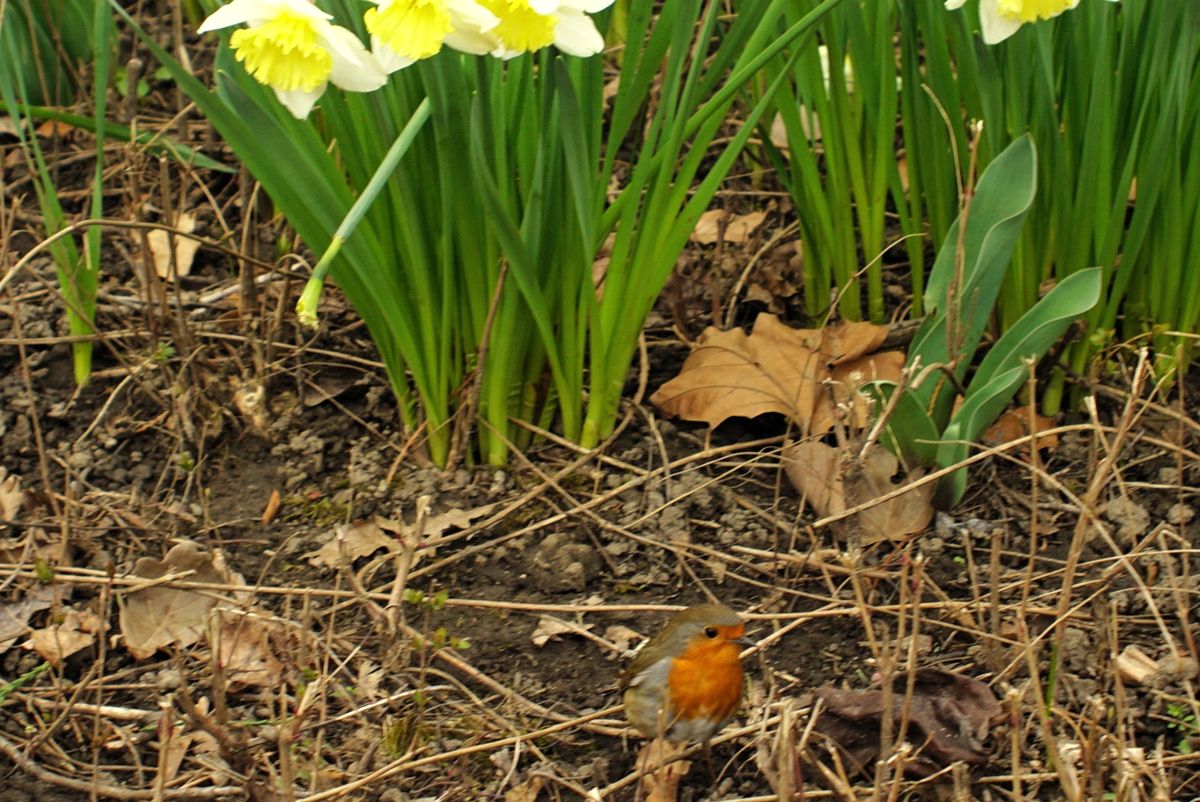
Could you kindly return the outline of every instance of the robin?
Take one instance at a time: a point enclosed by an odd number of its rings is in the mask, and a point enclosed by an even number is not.
[[[746,624],[733,612],[719,603],[692,606],[679,614],[641,649],[621,679],[626,717],[633,726],[650,739],[661,735],[671,742],[697,741],[705,743],[732,718],[739,706],[743,690],[743,672],[740,659],[741,647],[753,644],[744,637]]]

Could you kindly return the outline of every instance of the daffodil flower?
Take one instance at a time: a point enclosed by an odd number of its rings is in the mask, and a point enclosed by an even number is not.
[[[365,25],[372,38],[372,50],[383,68],[389,73],[405,67],[417,61],[437,54],[444,45],[472,54],[481,55],[490,52],[492,45],[485,35],[500,22],[497,17],[474,0],[370,0],[377,3],[377,8],[368,9],[364,17]]]
[[[247,25],[231,34],[230,47],[236,58],[255,79],[272,89],[282,104],[298,119],[306,118],[329,82],[349,91],[370,92],[386,83],[386,73],[354,33],[330,22],[331,17],[307,0],[232,0],[209,16],[197,30],[202,33],[242,24]]]
[[[602,51],[604,42],[589,14],[598,12],[610,6],[614,0],[479,0],[480,4],[497,17],[499,21],[495,27],[476,38],[477,44],[490,39],[492,55],[507,59],[552,45],[567,54],[580,57],[587,57]]]
[[[980,0],[980,21],[984,43],[995,44],[1006,39],[1015,33],[1023,24],[1052,18],[1076,7],[1081,0]],[[959,9],[967,0],[946,0],[945,7],[949,10]]]

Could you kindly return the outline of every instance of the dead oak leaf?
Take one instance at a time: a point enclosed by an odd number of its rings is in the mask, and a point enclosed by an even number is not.
[[[100,617],[91,612],[71,609],[67,611],[59,621],[44,628],[33,631],[23,647],[35,652],[55,666],[60,666],[66,658],[92,645],[98,636],[106,627]]]
[[[3,521],[12,521],[18,519],[24,502],[24,493],[21,487],[20,477],[14,474],[9,474],[4,467],[0,465],[0,520],[0,526],[7,526]]]
[[[985,742],[995,721],[1003,715],[1003,708],[987,685],[976,679],[933,668],[922,668],[917,670],[910,704],[892,704],[890,712],[897,727],[908,711],[908,741],[920,748],[905,765],[907,771],[918,776],[928,776],[957,760],[976,766],[988,760]],[[873,766],[880,753],[880,723],[887,709],[882,690],[847,690],[824,687],[815,692],[823,707],[813,727],[835,743],[856,770],[864,772]],[[894,699],[905,697],[907,675],[902,673],[894,679]]]
[[[20,601],[0,605],[0,655],[4,652],[21,636],[27,633],[30,629],[28,622],[30,618],[34,613],[49,607],[49,603],[42,603],[24,599]]]
[[[206,634],[208,614],[220,599],[215,593],[158,585],[131,592],[120,601],[119,623],[126,647],[136,659],[145,659],[161,648],[174,644],[182,647],[194,644]],[[186,579],[191,582],[244,585],[243,578],[229,569],[220,551],[208,552],[192,541],[182,541],[170,549],[162,560],[146,557],[139,558],[132,574],[148,579],[155,579],[169,575],[190,572]]]
[[[833,515],[882,497],[898,488],[891,478],[898,472],[899,462],[894,455],[877,445],[868,450],[861,464],[851,455],[815,440],[807,440],[784,448],[785,474],[811,507],[821,516]],[[855,533],[863,545],[886,540],[899,540],[926,529],[933,517],[932,497],[935,485],[930,482],[868,507],[840,523],[842,530]]]
[[[541,616],[533,634],[531,639],[535,646],[541,647],[551,640],[563,635],[572,634],[586,634],[594,625],[581,625],[566,621],[550,616]]]
[[[792,329],[772,315],[760,314],[749,336],[740,329],[722,331],[710,326],[699,339],[697,347],[688,357],[679,374],[654,392],[651,401],[666,415],[704,422],[713,428],[733,416],[750,418],[769,413],[785,414],[807,434],[826,432],[838,418],[859,429],[868,423],[868,403],[857,392],[864,383],[882,379],[899,381],[904,355],[893,351],[869,353],[883,342],[888,328],[867,323],[841,324],[820,329]]]
[[[1056,422],[1054,418],[1032,413],[1028,406],[1008,410],[1001,415],[992,426],[988,428],[981,438],[983,445],[994,446],[1010,442],[1028,436],[1030,432],[1030,422],[1031,418],[1038,448],[1053,450],[1058,446],[1058,434],[1042,435],[1042,433],[1054,427]],[[1023,450],[1028,453],[1027,445]]]
[[[338,567],[343,557],[350,562],[382,550],[398,554],[403,548],[405,542],[416,535],[412,525],[402,521],[377,517],[372,520],[339,525],[322,547],[303,556],[315,567]],[[411,567],[415,566],[422,556],[431,556],[439,540],[451,529],[463,529],[490,513],[499,505],[490,503],[469,509],[451,509],[425,520]]]
[[[217,630],[219,643],[217,653],[227,681],[234,687],[250,685],[272,687],[278,685],[281,679],[283,667],[277,655],[277,651],[284,651],[287,646],[280,646],[286,634],[282,625],[270,619],[267,613],[257,610],[250,611],[219,609],[213,613],[220,616],[220,624]]]
[[[318,550],[305,555],[311,566],[318,567],[337,567],[344,560],[351,563],[358,558],[370,555],[382,549],[394,552],[399,551],[401,547],[399,540],[385,532],[380,523],[383,519],[377,518],[371,521],[363,521],[337,526],[328,541]]]
[[[739,244],[746,242],[754,230],[762,224],[766,217],[766,211],[756,211],[741,215],[730,216],[726,209],[713,209],[703,213],[698,220],[690,236],[692,242],[708,245],[716,244],[719,238],[728,243]],[[723,219],[725,221],[723,235],[721,229]]]
[[[654,738],[639,751],[636,761],[637,771],[641,774],[645,792],[644,802],[677,802],[679,783],[686,777],[692,765],[690,761],[677,759],[685,752],[686,744],[673,744],[662,738]]]

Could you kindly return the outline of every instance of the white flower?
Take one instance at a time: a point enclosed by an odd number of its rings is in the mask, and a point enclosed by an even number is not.
[[[1080,0],[980,0],[980,20],[983,38],[986,44],[995,44],[1013,35],[1023,24],[1052,18],[1076,7]],[[965,0],[946,0],[945,7],[950,11],[964,6]]]
[[[369,92],[379,88],[386,82],[386,74],[352,31],[330,23],[331,16],[306,0],[232,0],[209,16],[197,30],[202,33],[241,24],[247,25],[231,34],[230,45],[236,58],[256,80],[272,88],[280,101],[298,119],[306,118],[329,82],[349,91]]]
[[[363,20],[372,38],[372,50],[383,68],[390,73],[438,53],[444,44],[469,53],[484,54],[491,50],[486,34],[498,24],[498,18],[474,0],[369,0],[378,6],[367,11]]]
[[[481,32],[475,43],[490,42],[489,51],[495,56],[506,59],[552,45],[572,56],[587,57],[598,53],[604,48],[604,42],[589,14],[598,12],[610,6],[614,0],[479,0],[480,4],[498,18],[498,24],[487,32]]]

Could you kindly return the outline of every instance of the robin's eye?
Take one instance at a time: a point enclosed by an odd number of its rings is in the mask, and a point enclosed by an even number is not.
[[[716,638],[718,634],[717,628],[713,627],[708,627],[704,630],[704,634],[709,638]]]

